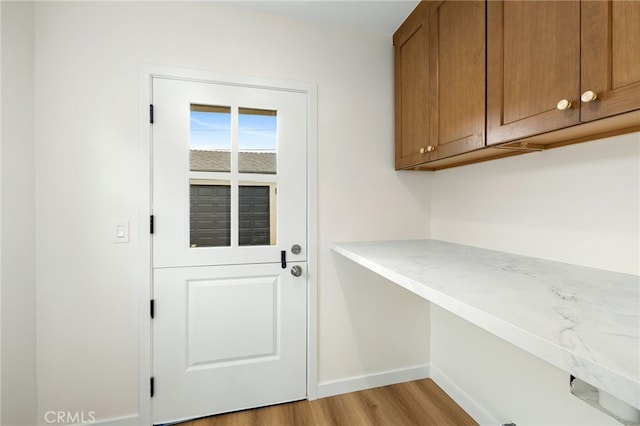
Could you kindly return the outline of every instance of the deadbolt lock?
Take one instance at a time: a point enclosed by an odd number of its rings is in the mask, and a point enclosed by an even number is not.
[[[297,244],[294,244],[291,248],[291,252],[296,255],[300,254],[301,252],[301,246]]]

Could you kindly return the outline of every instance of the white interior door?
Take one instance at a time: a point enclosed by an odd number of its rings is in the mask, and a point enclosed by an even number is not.
[[[154,395],[152,399],[153,423],[157,424],[306,398],[306,309],[307,291],[306,268],[306,174],[307,118],[306,95],[299,92],[153,77],[152,90],[154,121],[152,126],[153,296],[155,303],[153,326],[153,355]]]

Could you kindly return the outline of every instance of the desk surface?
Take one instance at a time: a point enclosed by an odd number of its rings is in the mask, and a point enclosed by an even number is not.
[[[405,240],[398,241],[356,242],[334,243],[331,249],[397,284],[590,384],[611,394],[640,410],[640,277],[434,240]]]

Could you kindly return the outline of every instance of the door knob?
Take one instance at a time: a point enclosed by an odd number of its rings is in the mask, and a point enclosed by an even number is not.
[[[558,102],[556,107],[557,107],[558,110],[566,110],[570,108],[572,104],[571,103],[570,101],[566,99],[563,99]]]
[[[301,266],[297,265],[294,265],[291,269],[291,274],[295,277],[300,277],[302,274],[302,270]]]
[[[585,103],[591,102],[597,98],[597,94],[592,91],[588,90],[589,91],[585,91],[581,96],[581,101]]]

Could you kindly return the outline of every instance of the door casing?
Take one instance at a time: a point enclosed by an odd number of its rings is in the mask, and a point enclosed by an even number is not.
[[[149,224],[152,203],[151,130],[149,106],[152,102],[151,82],[153,77],[163,77],[186,80],[300,92],[305,94],[307,99],[307,218],[308,264],[307,320],[307,399],[312,400],[317,399],[317,280],[318,276],[317,259],[317,164],[316,156],[317,148],[317,88],[315,84],[295,81],[278,80],[219,73],[210,71],[156,65],[144,64],[139,66],[138,79],[138,231],[138,283],[139,371],[138,375],[139,391],[139,412],[138,424],[151,425],[150,379],[152,372],[152,341],[150,307],[152,288],[152,243]]]

